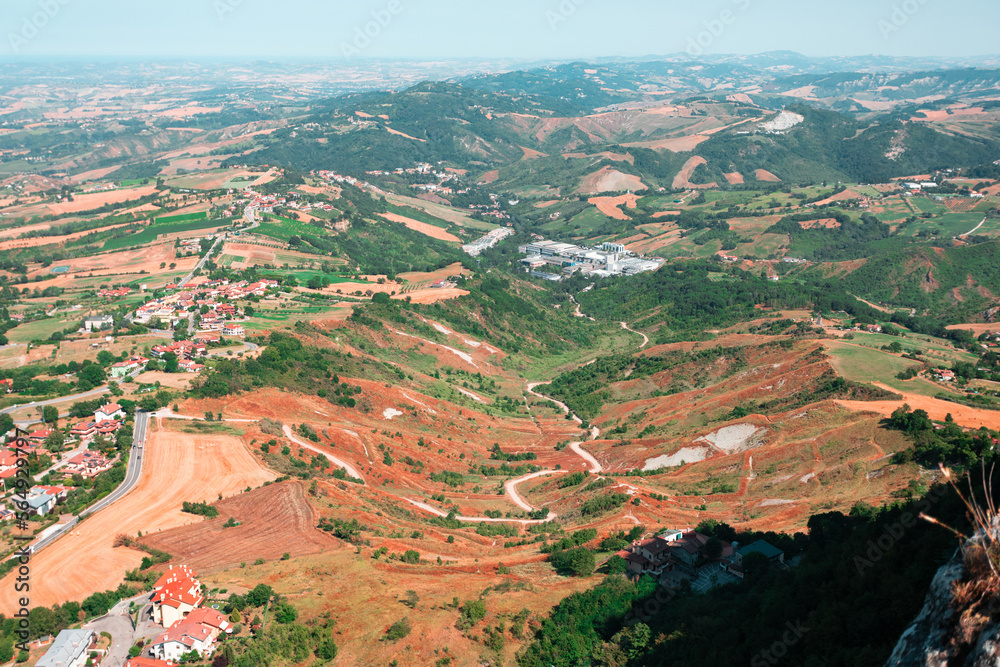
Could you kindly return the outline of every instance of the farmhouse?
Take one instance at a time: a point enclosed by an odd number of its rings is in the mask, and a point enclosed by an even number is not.
[[[73,630],[67,629],[60,632],[47,651],[37,663],[35,667],[81,667],[86,664],[89,652],[97,646],[97,637],[94,631],[85,629]]]

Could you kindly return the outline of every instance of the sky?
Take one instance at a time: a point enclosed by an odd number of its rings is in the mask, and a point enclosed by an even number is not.
[[[867,55],[966,57],[997,54],[996,31],[1000,24],[1000,2],[987,0],[697,0],[246,0],[4,0],[0,5],[0,57],[40,58],[57,57],[305,58],[325,61],[354,58],[456,59],[460,58],[581,59],[608,56],[633,57],[677,53],[746,54],[777,50],[794,50],[808,56]]]

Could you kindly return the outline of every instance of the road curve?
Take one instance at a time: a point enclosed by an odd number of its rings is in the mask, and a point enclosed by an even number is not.
[[[283,431],[286,437],[301,447],[323,456],[336,465],[344,469],[350,476],[360,480],[364,483],[364,477],[351,465],[335,457],[331,454],[296,436],[288,425],[283,425]]]
[[[558,470],[545,470],[529,474],[522,477],[510,480],[505,485],[505,491],[510,500],[523,509],[530,512],[536,509],[526,502],[516,491],[516,486],[521,483],[532,479],[547,475],[565,473],[570,471]],[[554,519],[557,514],[550,512],[548,520]]]
[[[645,348],[649,343],[649,339],[647,335],[641,332],[631,329],[624,320],[623,322],[620,322],[622,328],[625,330],[636,334],[642,336],[644,342],[640,345],[640,349]]]
[[[550,514],[547,518],[534,520],[528,519],[518,519],[498,518],[455,516],[456,520],[469,523],[516,523],[525,525],[545,523],[552,520],[556,515]],[[440,517],[447,517],[448,513],[422,502],[407,498],[402,498],[407,502],[428,512]]]

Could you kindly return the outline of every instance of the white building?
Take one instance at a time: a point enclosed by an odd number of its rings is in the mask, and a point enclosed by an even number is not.
[[[96,636],[92,630],[71,630],[67,629],[60,632],[43,657],[36,663],[36,667],[81,667],[86,664],[90,647],[95,644]]]

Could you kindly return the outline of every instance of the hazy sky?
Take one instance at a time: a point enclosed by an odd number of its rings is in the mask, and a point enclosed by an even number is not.
[[[708,53],[752,53],[786,48],[812,56],[873,54],[927,56],[964,56],[996,54],[996,32],[1000,24],[1000,2],[989,0],[703,0],[261,0],[2,0],[0,7],[0,56],[196,56],[343,58],[346,53],[353,57],[416,58],[503,57],[549,59],[650,55],[702,50]]]

